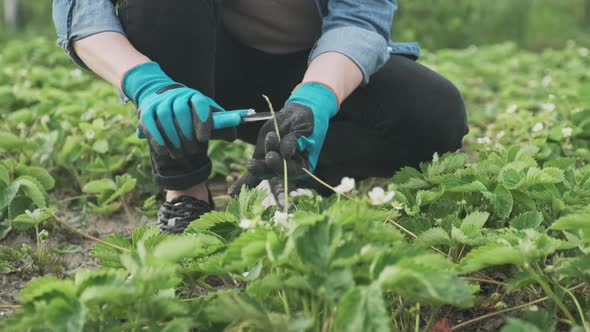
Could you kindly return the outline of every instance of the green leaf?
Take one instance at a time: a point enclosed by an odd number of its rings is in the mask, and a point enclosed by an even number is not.
[[[3,219],[5,220],[0,219],[0,240],[4,239],[12,229],[12,220],[10,219]]]
[[[95,194],[100,194],[107,191],[116,191],[117,189],[115,182],[109,179],[102,179],[100,180],[95,180],[90,182],[83,186],[82,190],[84,193]]]
[[[7,185],[11,184],[10,183],[10,176],[9,169],[5,167],[0,164],[0,188],[2,188],[2,184]]]
[[[92,149],[97,152],[101,154],[104,154],[108,152],[109,150],[109,145],[107,140],[103,139],[102,140],[98,140],[92,145]]]
[[[60,280],[54,276],[48,275],[31,280],[28,284],[19,294],[19,302],[24,305],[43,300],[47,301],[57,297],[62,297],[68,299],[75,299],[75,290],[73,284],[70,280]]]
[[[59,254],[75,253],[83,250],[83,248],[79,245],[67,243],[62,243],[56,247],[52,248],[52,251]]]
[[[483,183],[479,181],[474,181],[467,183],[463,182],[459,179],[453,177],[450,179],[448,179],[443,182],[446,192],[462,193],[475,192],[484,192],[488,191],[487,187]]]
[[[361,331],[370,332],[388,332],[392,329],[381,289],[377,284],[372,284],[368,286],[357,286],[349,289],[347,293],[342,298],[337,311],[335,323],[338,331],[353,332]]]
[[[517,248],[497,243],[491,243],[484,246],[476,248],[470,251],[460,262],[459,271],[463,274],[474,272],[492,266],[508,264],[521,265],[525,263],[526,259],[519,249]]]
[[[130,192],[135,188],[137,181],[135,178],[132,178],[127,180],[112,194],[111,194],[109,198],[102,202],[100,203],[103,205],[108,204],[114,200],[125,194]]]
[[[424,180],[424,176],[419,171],[414,168],[410,167],[404,167],[396,172],[392,179],[393,183],[400,185],[400,187],[410,189],[424,189],[429,188],[432,186]]]
[[[429,177],[437,176],[442,174],[455,172],[455,171],[464,167],[467,163],[469,159],[468,155],[463,153],[446,153],[436,161],[433,161],[428,167],[427,173]]]
[[[529,228],[537,228],[543,221],[543,216],[540,212],[536,211],[528,211],[514,218],[510,222],[510,226],[517,229],[521,230]]]
[[[467,307],[473,304],[473,299],[467,282],[448,271],[414,262],[409,258],[399,262],[394,265],[388,266],[382,271],[379,277],[379,282],[382,286],[384,290],[389,290],[412,301],[424,304],[438,305],[449,304],[461,307]]]
[[[263,213],[265,209],[262,203],[267,195],[265,191],[260,189],[246,189],[241,191],[238,197],[233,199],[229,201],[227,207],[227,211],[233,214],[237,220],[249,219],[253,219],[259,216]]]
[[[13,181],[20,186],[20,189],[24,192],[26,196],[30,198],[37,206],[42,208],[46,207],[46,200],[45,196],[46,194],[41,183],[34,178],[29,176],[22,176]]]
[[[517,170],[510,168],[506,169],[504,169],[500,172],[499,177],[499,181],[508,189],[516,189],[519,185],[523,178],[523,176]]]
[[[55,185],[55,181],[46,169],[39,167],[34,167],[28,166],[18,165],[15,170],[16,176],[29,176],[35,178],[43,187],[47,191],[52,189]]]
[[[497,213],[500,218],[505,219],[509,216],[512,210],[513,206],[513,198],[509,190],[508,190],[502,185],[498,185],[494,191],[494,198],[493,203],[495,212]]]
[[[209,232],[219,236],[228,242],[240,234],[241,229],[238,227],[236,218],[232,213],[226,212],[212,211],[201,216],[198,220],[192,222],[185,231],[185,233],[196,234],[201,234],[205,232]]]
[[[30,229],[34,227],[40,223],[40,221],[36,221],[35,219],[30,216],[26,214],[22,214],[18,216],[13,220],[13,225],[15,229],[22,231],[24,231]]]
[[[57,158],[58,163],[63,165],[67,165],[73,161],[80,152],[80,147],[83,143],[82,137],[78,136],[72,136],[67,137],[63,145],[61,150],[58,155]]]
[[[340,236],[340,229],[335,225],[328,222],[326,218],[320,216],[316,216],[316,222],[309,225],[301,225],[297,228],[295,238],[295,245],[299,258],[305,263],[313,266],[319,270],[325,270],[328,268],[334,248],[338,244],[337,240]]]
[[[590,232],[590,211],[588,212],[581,212],[568,215],[562,217],[557,220],[551,225],[551,229],[560,230],[582,230],[586,232]]]
[[[250,269],[255,265],[263,258],[267,256],[266,247],[267,232],[259,227],[251,231],[244,232],[236,239],[229,244],[228,248],[224,251],[222,263],[224,268],[228,271],[236,272],[238,271],[242,272],[246,269]]]
[[[1,185],[0,186],[0,211],[5,208],[9,205],[16,195],[19,189],[21,183],[15,182],[7,186]]]
[[[112,214],[120,209],[122,205],[121,204],[120,202],[116,202],[110,204],[98,206],[92,203],[88,204],[90,213],[91,212],[100,215],[108,215]]]
[[[450,237],[447,232],[443,228],[439,227],[434,227],[436,228],[431,228],[419,234],[416,241],[417,244],[427,247],[439,245],[446,245],[451,246],[451,241]]]
[[[8,211],[8,217],[13,220],[15,218],[19,215],[23,214],[28,209],[34,209],[34,207],[32,207],[33,202],[28,198],[24,196],[18,195],[12,200],[12,201],[9,206]]]
[[[99,243],[94,247],[90,253],[90,255],[99,259],[101,263],[104,267],[121,267],[120,257],[121,251],[105,244]],[[114,245],[131,250],[133,247],[126,238],[120,235],[111,235],[106,238],[105,241]]]
[[[44,210],[36,209],[35,211],[31,212],[27,210],[25,213],[18,216],[13,220],[13,225],[15,229],[23,231],[34,227],[47,219],[51,218],[51,214]]]
[[[481,229],[471,224],[461,225],[461,228],[459,229],[453,226],[451,230],[451,237],[453,242],[466,245],[473,246],[480,244],[482,241]]]
[[[474,226],[475,228],[480,229],[484,226],[490,215],[489,213],[476,211],[477,212],[473,212],[464,219],[461,225],[461,230],[465,226],[469,227],[470,226]]]
[[[0,149],[9,152],[16,152],[21,151],[22,148],[26,139],[19,137],[11,133],[4,131],[0,131]]]
[[[444,188],[440,188],[439,190],[420,190],[417,192],[416,199],[416,204],[421,207],[425,206],[438,200],[444,193]]]
[[[182,235],[184,236],[170,238],[163,241],[154,248],[153,255],[156,260],[155,262],[162,263],[174,263],[183,258],[189,258],[194,257],[199,254],[203,246],[210,245],[210,243],[204,243],[198,240],[198,236],[188,235]],[[218,242],[214,243],[218,245]]]
[[[225,323],[242,322],[251,322],[252,325],[257,326],[259,331],[272,331],[270,320],[262,304],[245,294],[242,294],[235,291],[221,291],[216,293],[215,299],[205,307],[207,319],[213,322]]]

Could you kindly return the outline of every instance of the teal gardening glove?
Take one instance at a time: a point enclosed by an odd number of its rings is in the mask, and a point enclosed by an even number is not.
[[[137,66],[129,70],[124,76],[122,82],[122,88],[125,95],[133,101],[137,107],[139,114],[138,137],[147,137],[152,147],[159,153],[167,153],[173,158],[177,159],[187,155],[191,155],[206,148],[211,134],[212,126],[212,111],[224,111],[215,101],[199,92],[174,81],[164,73],[158,64],[154,62],[148,62]]]
[[[262,179],[267,179],[283,174],[283,157],[287,162],[287,167],[289,179],[296,180],[305,178],[308,174],[302,169],[308,169],[311,173],[315,170],[329,125],[329,120],[338,112],[339,104],[337,96],[329,86],[316,82],[306,82],[296,88],[281,111],[275,114],[281,139],[276,134],[273,120],[269,120],[264,124],[259,132],[253,157],[247,164],[248,173],[237,180],[230,190],[230,194],[237,195],[243,185],[252,188],[259,184]]]

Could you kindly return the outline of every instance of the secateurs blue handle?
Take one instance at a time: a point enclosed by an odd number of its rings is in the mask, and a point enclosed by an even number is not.
[[[239,110],[235,110],[215,112],[213,114],[213,129],[222,129],[236,127],[243,123],[244,117],[255,114],[255,111],[252,109],[243,109]]]
[[[264,121],[272,118],[272,114],[269,112],[258,113],[253,109],[238,109],[240,110],[235,110],[214,112],[212,115],[213,117],[213,129],[215,130],[236,127],[244,123],[251,122]],[[137,136],[142,139],[145,137],[138,127],[137,132]]]

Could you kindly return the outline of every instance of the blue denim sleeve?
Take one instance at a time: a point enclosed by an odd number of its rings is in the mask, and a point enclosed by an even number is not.
[[[323,17],[323,33],[311,52],[309,60],[310,62],[318,56],[327,52],[338,52],[348,57],[357,64],[363,74],[365,84],[369,82],[370,76],[379,70],[388,60],[390,56],[389,41],[390,32],[393,22],[394,13],[397,8],[397,0],[328,0],[327,15]]]
[[[53,0],[53,19],[58,37],[58,43],[76,63],[83,68],[88,69],[76,54],[72,46],[72,42],[102,32],[116,32],[124,34],[124,32],[115,10],[113,3],[109,0]]]

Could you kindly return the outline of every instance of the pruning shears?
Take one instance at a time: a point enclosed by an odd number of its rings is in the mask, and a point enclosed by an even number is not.
[[[233,128],[245,123],[249,123],[269,120],[273,117],[271,112],[262,112],[258,113],[253,109],[239,109],[241,110],[236,110],[213,112],[213,129],[217,130],[220,129]],[[137,134],[139,138],[145,138],[145,135],[137,128]]]
[[[243,109],[239,110],[235,110],[216,112],[213,113],[213,128],[216,129],[233,128],[245,123],[249,123],[270,120],[268,119],[272,119],[272,112],[262,112],[258,113],[253,109]]]

